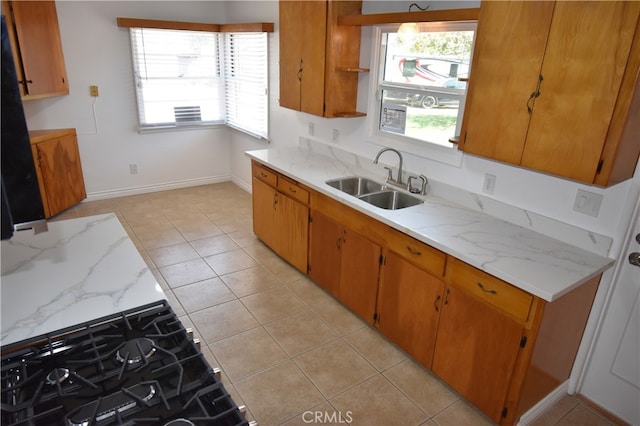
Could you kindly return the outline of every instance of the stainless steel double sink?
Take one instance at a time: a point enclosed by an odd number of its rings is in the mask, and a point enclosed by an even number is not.
[[[326,184],[343,192],[353,196],[374,206],[389,210],[394,210],[401,209],[424,203],[422,199],[404,192],[390,188],[386,185],[363,177],[345,177],[336,179],[327,180]]]

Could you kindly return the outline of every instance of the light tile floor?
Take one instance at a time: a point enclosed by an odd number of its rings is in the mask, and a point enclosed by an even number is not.
[[[83,203],[60,214],[54,220],[111,212],[115,212],[166,293],[170,303],[186,327],[193,328],[211,365],[222,368],[224,383],[236,402],[248,406],[248,416],[262,426],[315,424],[390,425],[491,425],[491,421],[467,403],[448,387],[273,253],[253,235],[251,196],[231,182]],[[536,425],[612,425],[610,421],[575,397],[567,396],[536,421]]]

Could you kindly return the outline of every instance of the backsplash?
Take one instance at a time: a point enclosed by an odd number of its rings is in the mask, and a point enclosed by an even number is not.
[[[530,211],[513,206],[480,194],[471,192],[434,180],[429,177],[428,195],[439,197],[474,211],[481,212],[519,226],[562,241],[599,255],[608,256],[613,239]],[[299,137],[299,147],[336,159],[345,170],[354,175],[365,175],[378,180],[385,180],[386,172],[381,164],[373,164],[373,159],[364,157],[356,153],[328,143],[316,141],[305,137]],[[405,177],[413,173],[409,170],[404,170]]]

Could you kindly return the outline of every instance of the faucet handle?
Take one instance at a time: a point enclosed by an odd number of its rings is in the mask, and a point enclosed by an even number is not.
[[[390,167],[384,166],[384,170],[385,168],[388,172],[387,180],[393,180],[392,169]]]
[[[414,188],[412,184],[412,181],[418,177],[411,175],[408,177],[407,189],[410,193],[417,194],[421,193],[421,189],[419,188]]]
[[[421,187],[420,192],[422,195],[426,195],[426,191],[428,183],[428,180],[426,176],[422,174],[420,174],[419,177],[421,180]]]

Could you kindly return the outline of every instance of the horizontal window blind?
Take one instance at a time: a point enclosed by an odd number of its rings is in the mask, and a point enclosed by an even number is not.
[[[225,33],[224,38],[224,83],[226,110],[226,121],[227,125],[263,139],[268,139],[268,44],[267,33]]]
[[[225,122],[225,111],[223,85],[220,64],[219,34],[209,32],[137,28],[130,28],[135,82],[138,101],[139,123],[141,129],[149,128],[221,124]]]

